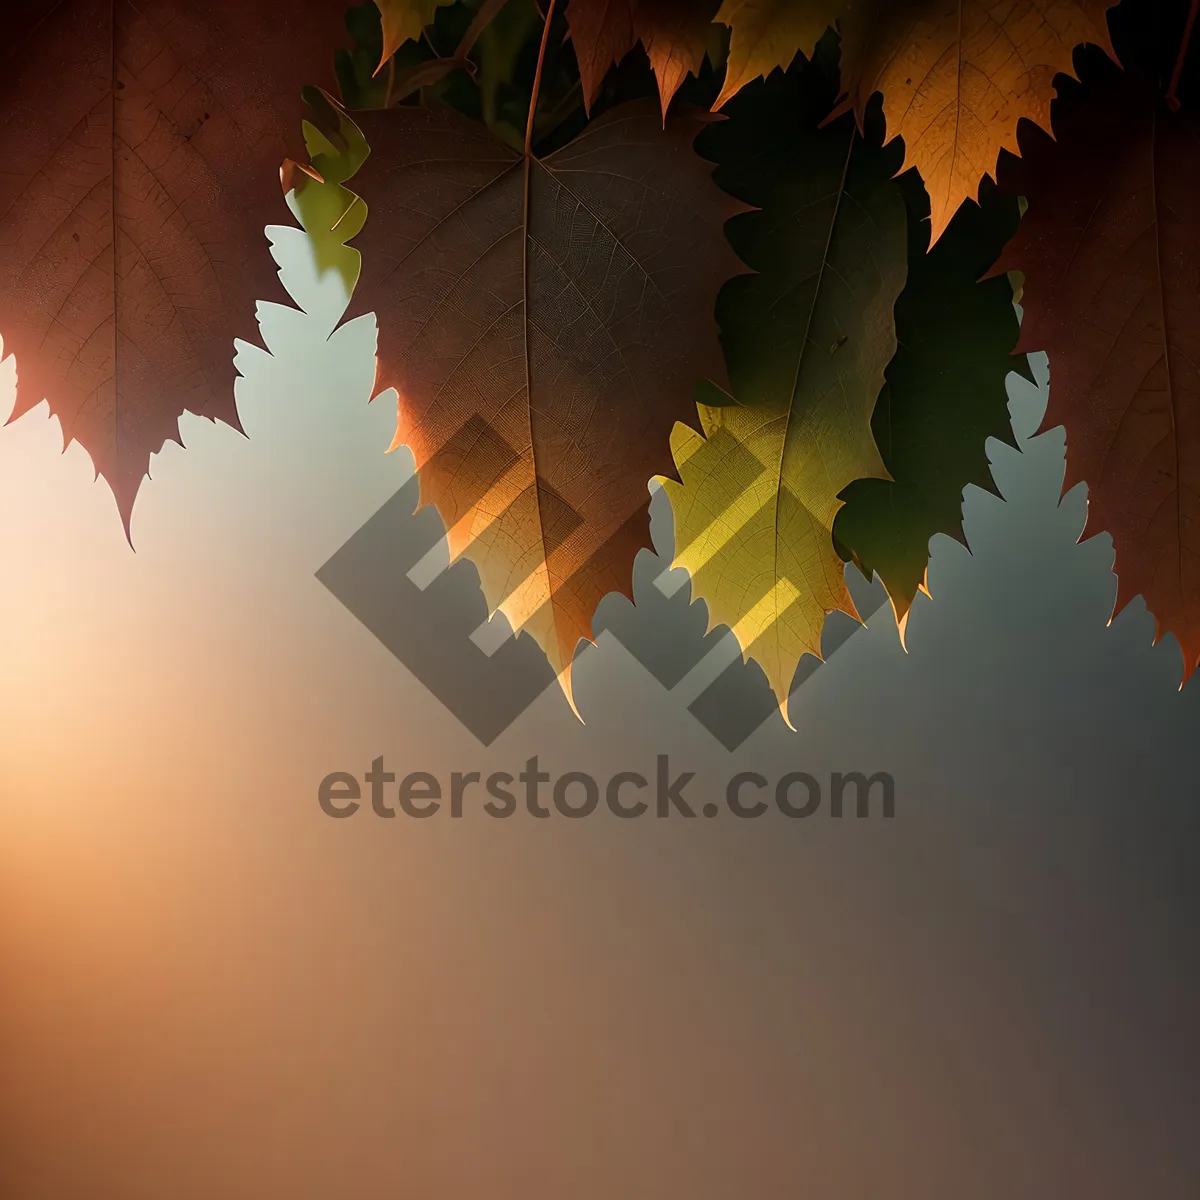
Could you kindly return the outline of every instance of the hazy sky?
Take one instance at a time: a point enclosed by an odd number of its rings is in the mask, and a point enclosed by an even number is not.
[[[126,545],[111,497],[42,406],[0,433],[0,1192],[13,1200],[388,1197],[609,1200],[616,1197],[1040,1200],[1192,1197],[1200,1167],[1196,853],[1200,688],[1177,691],[1181,665],[1173,641],[1152,648],[1152,622],[1139,602],[1108,626],[1115,587],[1107,536],[1076,545],[1086,503],[1080,488],[1059,504],[1063,431],[1032,439],[1046,391],[1010,380],[1021,451],[990,447],[1005,502],[971,489],[965,502],[971,551],[936,538],[928,597],[917,598],[904,653],[886,605],[796,693],[792,733],[776,718],[730,755],[687,713],[688,686],[668,692],[609,634],[578,668],[579,723],[553,689],[484,750],[318,582],[314,573],[408,478],[406,451],[386,455],[395,417],[389,396],[371,404],[373,320],[336,331],[338,296],[314,291],[297,231],[273,230],[292,291],[310,313],[267,306],[260,316],[267,348],[240,347],[238,399],[248,438],[186,415],[183,440],[157,457],[134,514],[135,554]],[[897,782],[894,820],[643,820],[534,818],[328,819],[317,806],[318,782],[332,770],[362,774],[379,754],[396,773],[516,770],[535,753],[548,771],[653,771],[657,754],[697,775],[690,792],[700,804],[737,771],[888,771]],[[702,609],[668,621],[671,606],[606,599],[602,617],[662,644],[703,636]],[[0,413],[11,407],[12,359],[0,369]],[[667,552],[669,514],[656,511],[656,535]]]

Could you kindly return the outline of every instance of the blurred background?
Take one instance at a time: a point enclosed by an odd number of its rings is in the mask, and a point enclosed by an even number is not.
[[[1046,362],[1036,362],[1039,387],[1010,377],[1011,411],[1022,449],[989,447],[1004,500],[970,488],[964,505],[971,552],[940,536],[902,648],[886,604],[794,694],[791,732],[777,716],[730,754],[687,712],[688,688],[667,692],[609,632],[578,665],[580,724],[553,688],[485,750],[315,578],[315,572],[410,476],[406,450],[390,453],[395,395],[371,401],[375,324],[369,316],[335,330],[343,303],[333,278],[317,285],[299,229],[269,230],[297,309],[261,306],[262,346],[238,345],[238,399],[247,437],[192,417],[151,466],[127,546],[110,493],[42,406],[0,432],[0,1195],[16,1200],[212,1200],[420,1197],[497,1200],[822,1197],[830,1200],[1192,1197],[1200,1174],[1199,897],[1200,684],[1179,691],[1180,655],[1138,602],[1109,624],[1115,590],[1108,537],[1077,544],[1087,501],[1082,487],[1062,499],[1063,430],[1032,437],[1046,404]],[[493,820],[471,807],[461,820],[329,820],[317,806],[317,784],[332,770],[362,774],[379,754],[396,773],[516,770],[534,753],[548,772],[653,770],[656,754],[697,775],[688,796],[718,800],[733,771],[889,771],[897,782],[894,820],[615,820]],[[664,644],[702,638],[707,622],[683,591],[676,606],[606,599],[599,624]],[[655,544],[669,562],[671,520],[657,500]],[[12,409],[13,359],[0,366],[0,416]],[[642,583],[663,565],[644,554]]]

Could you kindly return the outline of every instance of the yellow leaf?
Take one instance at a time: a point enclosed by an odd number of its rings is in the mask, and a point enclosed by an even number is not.
[[[709,136],[704,152],[718,160],[718,180],[742,200],[760,207],[727,223],[727,236],[740,257],[759,273],[733,278],[722,291],[717,309],[732,389],[729,404],[699,406],[703,435],[677,424],[671,442],[680,481],[664,480],[676,518],[676,565],[689,569],[695,594],[706,602],[711,625],[729,625],[747,656],[760,663],[785,715],[793,675],[804,653],[820,657],[824,616],[835,609],[857,616],[831,536],[842,490],[858,478],[889,478],[872,435],[871,416],[897,343],[893,310],[906,278],[906,210],[892,177],[896,157],[864,142],[849,114],[821,131],[806,110],[808,87],[806,74],[773,78],[747,96]]]
[[[383,34],[383,51],[380,66],[384,64],[405,41],[420,39],[423,29],[432,24],[437,7],[453,2],[453,0],[375,0],[381,15]]]
[[[843,565],[833,548],[830,531],[839,502],[830,488],[816,500],[814,512],[784,486],[784,475],[800,480],[819,478],[823,466],[814,440],[788,436],[788,416],[762,408],[699,406],[705,437],[682,424],[676,425],[671,444],[682,482],[664,481],[675,512],[678,551],[673,565],[688,568],[696,594],[707,602],[710,627],[726,623],[734,633],[745,656],[759,662],[786,718],[786,702],[796,667],[805,652],[820,656],[821,632],[826,614],[836,609],[858,616],[843,580]],[[884,473],[872,442],[849,477]],[[728,459],[759,463],[761,473],[728,472]]]
[[[732,27],[726,79],[714,108],[719,109],[749,82],[780,67],[786,70],[799,52],[809,58],[817,42],[833,22],[840,6],[837,0],[725,0],[715,20]]]

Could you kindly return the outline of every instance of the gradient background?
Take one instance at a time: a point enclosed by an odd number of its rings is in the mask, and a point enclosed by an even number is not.
[[[263,350],[240,345],[238,397],[248,438],[192,417],[155,462],[134,516],[135,555],[125,544],[111,496],[41,407],[0,433],[0,1194],[8,1200],[205,1200],[420,1197],[504,1200],[812,1197],[818,1200],[1193,1197],[1200,1171],[1198,896],[1200,685],[1178,693],[1180,658],[1171,640],[1152,648],[1152,622],[1139,602],[1107,626],[1115,589],[1107,536],[1077,545],[1086,503],[1080,488],[1060,504],[1063,431],[1033,438],[1047,394],[1012,378],[1012,411],[1024,452],[990,446],[1006,503],[972,489],[965,500],[972,553],[941,537],[902,650],[886,605],[793,698],[794,734],[775,718],[731,756],[610,635],[578,667],[579,724],[553,689],[485,751],[314,578],[314,572],[408,477],[406,451],[385,455],[395,420],[390,397],[370,405],[374,329],[370,317],[334,332],[341,297],[314,284],[300,231],[271,230],[291,293],[309,312],[262,307]],[[361,774],[382,753],[393,771],[515,770],[534,753],[550,772],[652,770],[657,752],[696,774],[691,799],[717,798],[733,771],[890,771],[898,784],[895,820],[613,820],[459,819],[330,821],[315,802],[319,779],[335,769]],[[667,640],[702,636],[702,609],[656,633]],[[655,620],[610,597],[605,620]],[[13,360],[0,367],[0,414],[11,408]],[[659,511],[655,529],[666,554],[670,519]]]

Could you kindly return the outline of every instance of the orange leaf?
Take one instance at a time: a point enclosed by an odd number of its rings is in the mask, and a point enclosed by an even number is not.
[[[234,398],[233,337],[254,329],[255,300],[276,294],[280,283],[265,244],[263,226],[286,212],[279,194],[281,160],[300,154],[300,88],[327,75],[340,17],[325,4],[288,6],[269,0],[41,0],[5,5],[0,30],[0,326],[5,352],[17,355],[18,385],[15,418],[47,398],[67,441],[79,440],[112,488],[127,532],[134,500],[153,453],[178,436],[178,416],[186,410],[238,426]]]
[[[1066,490],[1083,480],[1089,485],[1086,536],[1107,529],[1113,538],[1119,584],[1115,613],[1140,592],[1156,620],[1156,639],[1170,630],[1183,649],[1185,681],[1200,661],[1200,226],[1193,217],[1200,188],[1200,121],[1194,113],[1171,113],[1148,83],[1112,72],[1106,81],[1078,89],[1055,105],[1054,140],[1037,130],[1022,138],[1024,157],[1003,172],[1005,185],[1028,195],[1029,209],[993,273],[1016,269],[1025,273],[1021,351],[1046,350],[1050,360],[1050,398],[1044,428],[1065,425],[1067,440]]]
[[[1017,124],[1024,117],[1048,128],[1056,73],[1073,74],[1073,48],[1091,41],[1113,55],[1105,14],[1118,0],[846,0],[838,26],[842,36],[842,83],[861,120],[873,92],[881,91],[889,135],[905,139],[905,168],[916,166],[931,198],[931,245],[937,241],[964,200],[976,200],[983,176],[994,175],[1000,150],[1017,151]]]
[[[695,420],[694,383],[725,378],[713,307],[722,282],[741,268],[723,236],[724,221],[743,207],[719,190],[691,143],[709,114],[674,116],[665,128],[653,102],[643,101],[607,112],[572,143],[544,160],[522,156],[455,111],[408,108],[360,116],[372,152],[357,178],[370,215],[357,243],[364,263],[354,309],[379,316],[379,386],[395,385],[400,397],[396,443],[410,445],[420,472],[422,502],[435,504],[449,529],[451,558],[467,555],[477,565],[490,611],[503,611],[515,629],[527,629],[544,649],[570,697],[570,662],[602,596],[616,589],[629,594],[634,557],[649,544],[648,481],[673,471],[669,436],[676,421]]]

